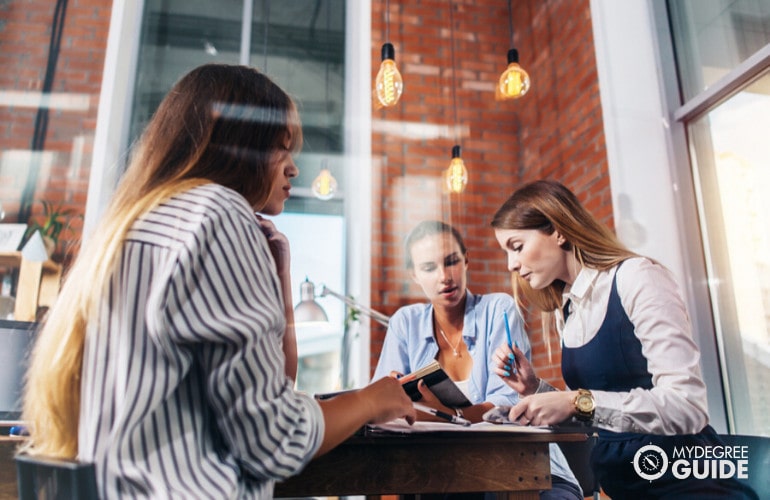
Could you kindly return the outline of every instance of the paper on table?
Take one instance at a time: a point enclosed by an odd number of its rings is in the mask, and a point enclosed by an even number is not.
[[[543,427],[516,425],[503,425],[486,422],[475,423],[469,426],[462,426],[450,423],[419,421],[410,426],[404,419],[397,419],[386,423],[367,425],[367,429],[375,432],[416,433],[443,432],[503,432],[526,433],[552,433],[553,431],[547,427]]]
[[[487,422],[508,427],[508,426],[529,427],[519,423],[511,421],[508,417],[511,406],[496,406],[485,413],[482,418]],[[590,433],[594,431],[591,422],[582,422],[573,417],[558,424],[550,426],[541,426],[549,429],[554,432],[559,433],[581,432]]]

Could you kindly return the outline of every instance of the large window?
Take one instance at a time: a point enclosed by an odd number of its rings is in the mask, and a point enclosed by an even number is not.
[[[280,1],[231,0],[224,2],[211,2],[207,0],[147,0],[144,5],[130,129],[132,140],[138,135],[174,82],[193,67],[210,62],[251,65],[266,73],[295,99],[300,110],[305,141],[303,151],[296,159],[301,174],[293,182],[292,196],[287,202],[285,211],[275,222],[292,243],[292,268],[295,302],[299,302],[300,282],[306,278],[339,291],[344,291],[345,269],[344,194],[345,190],[343,133],[344,129],[345,0],[286,0]],[[329,316],[328,325],[298,326],[299,371],[297,387],[310,392],[332,391],[340,386],[344,310],[342,302],[329,298],[319,300]],[[310,185],[323,166],[329,169],[338,182],[338,191],[332,199],[321,200],[313,196]]]
[[[249,64],[263,71],[294,97],[300,110],[306,143],[298,159],[300,175],[294,182],[293,195],[286,211],[342,214],[343,197],[339,195],[324,202],[311,197],[310,187],[322,164],[328,165],[344,193],[344,173],[342,167],[344,98],[345,0],[298,0],[276,1],[230,0],[226,2],[212,2],[205,0],[146,0],[144,8],[131,123],[131,137],[136,137],[175,81],[192,68],[205,63]],[[242,21],[251,11],[251,20]]]
[[[94,4],[90,8],[87,22],[80,17],[77,7],[65,1],[29,1],[11,0],[0,2],[0,129],[0,228],[0,273],[3,285],[0,295],[0,320],[34,321],[56,300],[59,276],[77,252],[83,224],[88,186],[102,71],[101,53],[109,26],[109,5]],[[43,228],[41,234],[49,259],[43,277],[51,285],[44,294],[37,289],[35,273],[25,274],[17,248],[25,246],[35,228]],[[46,255],[41,252],[33,252],[40,258]]]
[[[770,434],[770,263],[770,203],[767,198],[770,187],[770,144],[767,140],[770,118],[770,1],[669,0],[669,7],[683,101],[677,116],[686,126],[698,203],[710,294],[724,382],[728,417],[733,431],[742,434]]]

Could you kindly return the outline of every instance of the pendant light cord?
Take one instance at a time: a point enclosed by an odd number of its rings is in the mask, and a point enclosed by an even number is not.
[[[267,75],[268,51],[268,32],[269,28],[270,8],[270,0],[263,0],[263,12],[265,17],[264,30],[263,52],[264,62],[263,72]]]
[[[512,14],[512,0],[508,1],[509,20],[510,42],[510,47],[513,48],[515,47],[514,40],[514,30]]]
[[[456,71],[454,39],[454,17],[453,13],[454,7],[452,0],[449,0],[450,32],[451,43],[450,47],[452,70],[452,96],[454,112],[454,119],[455,123],[454,125],[457,144],[461,145],[460,135],[458,131],[458,111],[456,91]]]
[[[389,0],[386,0],[385,5],[385,42],[390,42],[389,33]]]
[[[329,105],[330,101],[329,94],[329,85],[330,71],[329,69],[330,63],[328,55],[325,62],[325,101],[326,111],[329,112]],[[331,5],[327,3],[326,7],[327,11],[326,22],[326,38],[327,46],[331,45],[330,39],[331,37]],[[331,154],[332,148],[332,133],[330,127],[327,130],[327,154]],[[324,166],[322,162],[322,169]]]

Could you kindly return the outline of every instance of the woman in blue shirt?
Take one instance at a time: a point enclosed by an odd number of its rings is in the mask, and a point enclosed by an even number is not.
[[[523,322],[514,301],[510,295],[502,293],[476,295],[467,290],[468,255],[461,234],[453,227],[440,221],[424,221],[412,230],[406,239],[406,265],[413,280],[420,285],[429,302],[401,307],[391,318],[374,379],[389,375],[407,374],[426,365],[435,359],[471,402],[472,406],[460,409],[446,408],[423,386],[424,403],[443,411],[460,414],[472,422],[480,422],[485,412],[497,405],[512,405],[518,401],[518,394],[506,385],[502,379],[494,374],[495,362],[493,355],[498,346],[508,343],[505,327],[505,316],[509,318],[512,339],[529,358],[530,345],[523,329]],[[541,498],[582,498],[577,482],[558,446],[550,445],[553,489],[542,492]],[[418,412],[418,418],[431,419],[429,415]]]

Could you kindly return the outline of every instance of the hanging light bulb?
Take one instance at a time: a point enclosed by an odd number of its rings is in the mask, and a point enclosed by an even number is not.
[[[497,100],[509,100],[519,98],[526,94],[530,87],[530,79],[528,74],[518,63],[518,50],[514,48],[509,50],[507,55],[508,65],[507,69],[501,74],[496,90],[496,96]]]
[[[521,97],[527,93],[530,87],[530,79],[528,73],[518,64],[519,60],[518,50],[514,48],[514,39],[513,14],[512,0],[508,0],[509,24],[511,47],[507,54],[507,60],[508,64],[507,68],[501,75],[495,89],[495,97],[497,101],[517,99]]]
[[[461,155],[461,148],[458,144],[452,147],[452,159],[450,164],[445,173],[445,180],[447,189],[451,193],[462,193],[464,190],[468,182],[468,173]]]
[[[381,51],[382,57],[382,62],[375,80],[375,90],[378,101],[385,107],[390,107],[395,105],[398,101],[403,91],[403,82],[402,77],[394,61],[395,55],[395,48],[390,42],[383,44]]]
[[[311,187],[312,192],[317,198],[325,201],[330,199],[335,195],[337,188],[337,181],[332,175],[326,164],[326,160],[324,160],[320,173],[313,181]]]

